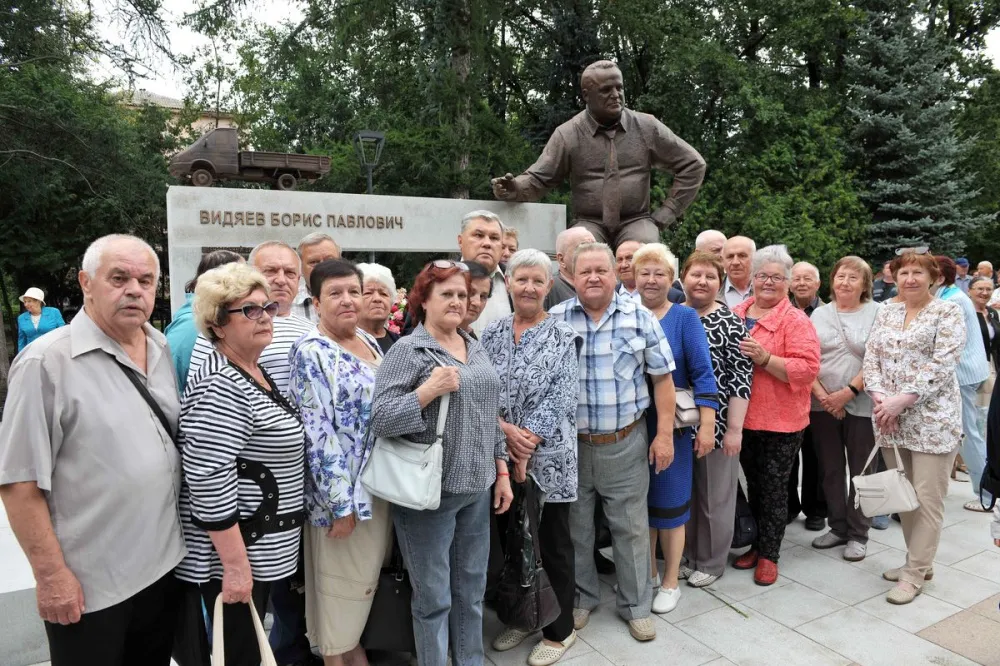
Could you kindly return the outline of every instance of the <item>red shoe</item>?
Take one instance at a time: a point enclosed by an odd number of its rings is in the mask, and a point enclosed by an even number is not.
[[[751,550],[736,559],[733,563],[733,568],[740,570],[748,570],[757,566],[758,560],[758,554],[756,550]]]
[[[778,575],[778,569],[776,563],[765,558],[760,558],[755,571],[754,578],[755,583],[762,586],[769,586],[776,582]]]

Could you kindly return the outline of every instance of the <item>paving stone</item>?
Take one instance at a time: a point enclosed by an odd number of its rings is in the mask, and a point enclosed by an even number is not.
[[[919,636],[985,666],[1000,666],[1000,623],[972,611],[963,611],[919,632]]]

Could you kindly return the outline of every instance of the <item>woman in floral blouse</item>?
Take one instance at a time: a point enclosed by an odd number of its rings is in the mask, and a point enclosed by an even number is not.
[[[878,445],[888,468],[898,467],[894,451],[885,449],[895,444],[899,449],[899,460],[916,493],[920,505],[915,511],[900,514],[907,550],[906,562],[903,567],[886,571],[882,577],[898,584],[887,594],[887,601],[894,604],[907,604],[920,593],[923,582],[933,577],[932,565],[940,537],[944,512],[943,498],[947,492],[952,463],[962,436],[961,406],[956,368],[966,341],[966,329],[961,309],[954,302],[937,299],[932,294],[941,273],[933,255],[908,251],[893,259],[891,269],[899,290],[900,302],[884,304],[876,318],[867,343],[863,366],[865,387],[874,402],[873,417]]]
[[[546,495],[545,506],[539,527],[541,560],[561,605],[561,616],[543,630],[543,640],[534,647],[527,663],[539,666],[555,663],[575,641],[572,612],[575,592],[574,552],[569,529],[569,509],[577,494],[577,445],[576,413],[579,390],[578,355],[582,340],[568,324],[550,319],[542,304],[552,285],[551,262],[543,252],[531,248],[514,253],[507,266],[508,291],[512,296],[514,313],[489,325],[483,333],[481,343],[491,358],[501,381],[500,416],[516,480],[522,482],[529,471]],[[494,649],[505,652],[519,645],[531,633],[509,626],[493,642]]]
[[[291,353],[290,399],[301,412],[307,435],[305,507],[309,524],[304,533],[307,626],[310,639],[318,646],[327,666],[343,664],[346,657],[354,664],[366,664],[365,652],[358,644],[368,616],[391,531],[389,508],[386,502],[371,496],[357,480],[369,451],[364,442],[372,406],[376,369],[383,358],[376,340],[356,326],[362,307],[362,273],[347,260],[328,260],[316,265],[310,277],[310,288],[319,320],[318,327],[294,344]]]

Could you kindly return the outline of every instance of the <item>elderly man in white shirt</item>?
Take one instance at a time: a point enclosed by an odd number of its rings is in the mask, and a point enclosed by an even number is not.
[[[472,329],[478,337],[489,324],[512,313],[511,305],[503,273],[498,265],[503,251],[504,225],[496,214],[486,210],[476,210],[465,215],[462,219],[461,231],[457,238],[462,261],[474,261],[484,266],[491,277],[493,285],[491,295],[476,321],[472,325]]]
[[[159,260],[149,245],[133,236],[115,235],[99,238],[86,251],[78,278],[84,297],[84,308],[70,323],[26,347],[11,367],[5,417],[0,426],[0,493],[13,531],[31,565],[35,579],[38,612],[45,623],[52,666],[100,665],[105,666],[169,666],[180,590],[172,572],[186,552],[177,510],[181,478],[180,456],[173,440],[180,408],[173,365],[164,335],[147,323],[153,308],[159,275]]]

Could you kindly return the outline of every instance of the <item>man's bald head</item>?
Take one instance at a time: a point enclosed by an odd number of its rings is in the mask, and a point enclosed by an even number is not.
[[[721,258],[722,254],[723,248],[727,240],[726,236],[721,231],[710,229],[701,232],[697,237],[695,243],[695,249],[699,251],[703,251],[711,253]]]
[[[567,280],[572,281],[572,273],[570,267],[575,250],[582,244],[596,242],[595,237],[587,228],[580,226],[574,226],[558,234],[556,241],[556,259],[559,265],[559,271]]]

